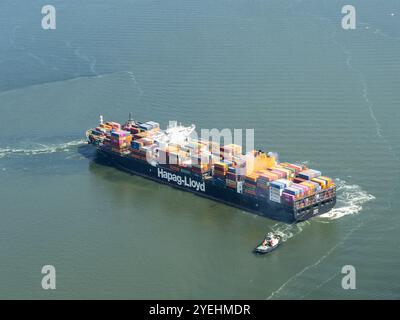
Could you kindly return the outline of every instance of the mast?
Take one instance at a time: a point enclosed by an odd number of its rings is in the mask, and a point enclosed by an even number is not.
[[[129,113],[129,117],[127,123],[127,124],[131,125],[135,125],[135,122],[132,117],[132,113],[130,111]]]

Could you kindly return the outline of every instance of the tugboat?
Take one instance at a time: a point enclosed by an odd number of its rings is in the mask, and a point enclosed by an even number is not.
[[[281,241],[281,237],[271,232],[269,233],[268,233],[263,241],[260,245],[255,248],[255,253],[261,254],[265,254],[271,252],[277,248],[280,245]]]

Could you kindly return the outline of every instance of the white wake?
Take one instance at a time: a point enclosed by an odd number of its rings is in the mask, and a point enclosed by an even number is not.
[[[375,199],[373,195],[366,192],[360,186],[356,185],[348,185],[344,180],[336,179],[335,181],[337,188],[337,204],[332,210],[327,213],[318,217],[325,218],[332,220],[340,218],[344,216],[355,214],[359,213],[362,209],[364,204],[369,201]]]
[[[365,191],[358,185],[349,185],[343,180],[339,179],[335,179],[335,183],[337,187],[337,205],[329,212],[319,216],[315,219],[322,219],[318,221],[339,219],[345,216],[359,213],[362,209],[364,204],[369,201],[375,199],[375,197]],[[311,224],[312,219],[294,224],[277,223],[270,228],[272,232],[277,233],[282,239],[284,243],[287,240],[296,236],[302,232],[304,228]]]
[[[40,144],[39,147],[33,148],[0,148],[0,158],[8,157],[13,156],[27,156],[34,155],[47,154],[59,152],[66,152],[70,151],[70,148],[85,144],[85,140],[79,139],[80,140],[75,140],[68,142],[59,144],[47,145]]]
[[[310,221],[305,221],[294,224],[278,223],[277,223],[271,227],[271,231],[275,234],[279,235],[284,243],[287,240],[296,236],[302,232],[304,227],[308,225],[310,225]]]

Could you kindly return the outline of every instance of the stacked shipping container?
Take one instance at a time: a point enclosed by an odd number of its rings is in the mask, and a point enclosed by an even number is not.
[[[280,203],[293,204],[294,201],[312,196],[324,189],[328,189],[334,185],[332,179],[321,175],[320,171],[309,169],[305,165],[286,163],[277,163],[274,155],[254,150],[244,155],[241,146],[233,144],[221,146],[214,142],[191,139],[184,143],[159,142],[156,137],[160,130],[159,123],[149,121],[144,123],[128,123],[123,126],[115,122],[107,122],[92,130],[92,134],[102,138],[103,143],[109,145],[116,152],[124,151],[129,153],[131,157],[145,161],[148,154],[155,157],[159,165],[167,167],[172,171],[195,175],[199,177],[212,176],[212,181],[217,185],[228,188],[252,197],[261,197]]]

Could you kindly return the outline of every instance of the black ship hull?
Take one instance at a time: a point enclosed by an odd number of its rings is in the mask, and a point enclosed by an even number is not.
[[[126,172],[144,177],[194,194],[250,212],[276,220],[291,223],[305,220],[325,213],[332,209],[336,202],[336,196],[323,203],[315,204],[309,207],[299,210],[295,210],[294,206],[286,206],[282,204],[273,202],[266,198],[249,196],[245,194],[239,193],[235,190],[226,187],[222,187],[213,183],[212,179],[204,179],[191,174],[190,175],[182,172],[175,172],[166,167],[158,165],[153,165],[145,161],[134,158],[128,155],[123,155],[104,148],[98,147],[96,161],[117,168]]]

